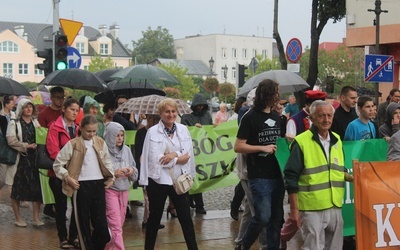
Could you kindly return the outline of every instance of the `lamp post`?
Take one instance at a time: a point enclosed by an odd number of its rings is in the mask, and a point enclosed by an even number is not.
[[[376,15],[375,23],[376,29],[376,37],[375,50],[375,54],[380,54],[379,50],[380,40],[379,42],[380,34],[380,14],[383,13],[388,13],[388,11],[386,10],[382,10],[381,7],[381,0],[375,0],[375,9],[368,9],[369,12],[374,12]],[[379,82],[376,82],[375,85],[375,101],[378,106],[379,92]]]
[[[211,59],[209,61],[210,72],[210,76],[211,78],[213,74],[213,70],[214,62],[215,62],[212,56]]]
[[[224,65],[226,66],[222,67],[224,79],[225,79],[225,84],[227,81],[227,74],[228,68],[226,64]]]
[[[212,56],[210,60],[209,59],[210,74],[209,78],[212,78],[213,74],[213,70],[214,62],[215,62]],[[211,90],[210,95],[210,113],[212,113],[212,101],[213,93]]]

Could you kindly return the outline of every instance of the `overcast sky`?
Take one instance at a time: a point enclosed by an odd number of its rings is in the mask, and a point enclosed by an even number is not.
[[[142,32],[150,26],[153,30],[160,26],[169,30],[170,34],[176,39],[191,35],[202,34],[202,35],[213,34],[252,35],[268,37],[272,37],[274,0],[250,0],[246,1],[240,0],[204,0],[200,1],[188,0],[149,0],[145,1],[131,0],[61,0],[59,6],[59,17],[83,22],[85,26],[91,26],[96,29],[102,24],[110,25],[116,22],[120,27],[120,38],[122,42],[132,48],[132,40],[136,41],[142,37]],[[311,0],[279,0],[279,31],[285,47],[290,38],[298,37],[305,48],[310,42]],[[0,21],[8,21],[38,23],[52,23],[53,18],[52,9],[53,0],[12,0],[2,2],[0,10]],[[321,36],[320,42],[339,42],[346,36],[345,19],[335,24],[328,22]]]

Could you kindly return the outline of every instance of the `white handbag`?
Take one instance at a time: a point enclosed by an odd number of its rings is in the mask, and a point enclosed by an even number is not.
[[[173,172],[173,168],[170,168],[169,171],[171,178],[173,181],[173,186],[177,194],[180,195],[185,193],[189,191],[192,187],[194,183],[193,178],[191,175],[186,173],[182,174],[175,179],[174,178]]]

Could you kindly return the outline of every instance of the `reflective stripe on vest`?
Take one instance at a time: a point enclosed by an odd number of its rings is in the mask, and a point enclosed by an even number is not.
[[[323,147],[312,139],[313,133],[309,130],[296,137],[296,141],[303,153],[304,159],[304,169],[298,181],[299,189],[297,195],[299,210],[303,210],[307,211],[314,210],[321,210],[333,207],[333,206],[342,207],[342,201],[344,194],[344,158],[342,150],[342,144],[338,135],[334,134],[335,137],[339,139],[338,142],[330,147],[330,153],[329,162],[327,161]]]

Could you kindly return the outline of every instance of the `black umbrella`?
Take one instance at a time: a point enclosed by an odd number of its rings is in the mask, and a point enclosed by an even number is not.
[[[70,68],[62,70],[54,71],[41,81],[41,84],[46,85],[59,86],[68,87],[73,89],[77,89],[86,90],[94,92],[100,92],[108,90],[108,88],[104,81],[92,73],[88,71],[75,68]]]
[[[160,86],[169,86],[180,83],[166,71],[158,67],[151,65],[146,64],[142,64],[128,67],[121,70],[111,76],[113,78],[118,80],[118,82],[128,82],[141,83],[145,86],[150,83],[151,84],[156,84]]]
[[[12,79],[4,77],[0,77],[0,95],[18,95],[16,96],[23,95],[30,96],[30,94],[28,90],[22,85],[18,82]]]
[[[165,96],[166,94],[164,91],[158,88],[151,84],[146,84],[146,89],[143,83],[120,83],[115,80],[106,84],[110,90],[102,93],[97,94],[94,98],[97,101],[101,103],[113,103],[115,99],[118,95],[124,95],[129,98],[145,96],[154,94],[155,95]]]
[[[114,80],[114,78],[109,77],[114,74],[120,70],[120,68],[110,68],[112,69],[107,69],[98,71],[93,74],[97,76],[101,79],[107,83],[108,83]]]

